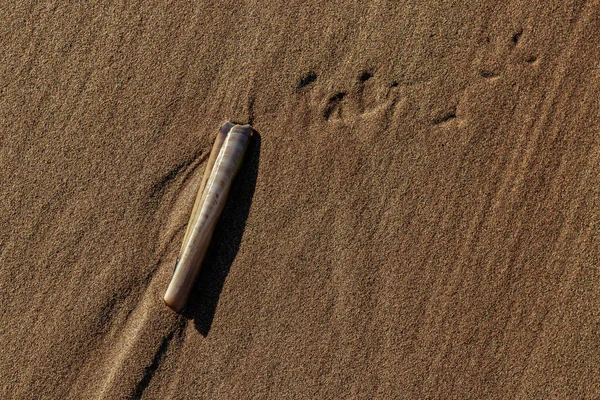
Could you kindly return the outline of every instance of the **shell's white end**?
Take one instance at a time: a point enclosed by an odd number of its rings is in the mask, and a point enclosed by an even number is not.
[[[170,293],[169,294],[169,289],[163,298],[163,299],[166,305],[174,311],[178,313],[179,313],[185,308],[186,302],[186,300],[182,301],[181,296],[174,295]]]
[[[179,313],[184,309],[187,302],[187,297],[181,285],[176,284],[178,283],[175,274],[179,265],[179,258],[176,262],[175,267],[172,278],[163,297],[165,304],[174,311]]]

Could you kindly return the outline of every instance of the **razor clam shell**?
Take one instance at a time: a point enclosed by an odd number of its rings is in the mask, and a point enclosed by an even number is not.
[[[253,131],[250,125],[235,125],[228,133],[216,159],[213,167],[206,183],[200,203],[200,207],[187,241],[183,245],[183,250],[164,298],[167,305],[178,312],[184,308],[190,293],[193,287],[205,256],[217,222],[226,202],[229,191],[234,178],[240,166],[246,149]]]
[[[182,244],[179,257],[181,258],[185,245],[188,241],[200,208],[205,187],[221,148],[227,136],[231,129],[235,124],[227,120],[220,128],[216,136],[215,141],[211,150],[198,192],[195,201],[192,212],[190,216]]]

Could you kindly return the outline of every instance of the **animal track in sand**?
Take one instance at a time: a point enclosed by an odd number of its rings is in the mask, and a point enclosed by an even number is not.
[[[342,111],[340,106],[342,101],[347,94],[344,92],[339,92],[334,95],[330,97],[323,111],[323,117],[327,120],[329,120],[334,112],[336,113],[338,118],[341,118],[341,113]]]
[[[524,62],[529,65],[533,66],[537,63],[538,58],[527,50],[528,45],[522,41],[524,34],[524,29],[520,28],[512,34],[509,42],[507,38],[497,43],[496,46],[504,46],[503,55],[501,56],[496,55],[484,62],[481,58],[477,59],[479,66],[479,75],[486,80],[494,80],[499,79],[509,65],[516,62]],[[491,42],[490,37],[486,37],[485,41],[488,46]]]
[[[438,125],[442,124],[447,123],[457,118],[456,111],[456,107],[453,107],[449,110],[448,110],[433,118],[432,123],[434,125]]]
[[[500,74],[494,71],[486,69],[482,69],[481,71],[480,69],[480,76],[487,79],[491,79],[498,78]]]
[[[521,28],[513,35],[512,40],[512,41],[515,46],[517,45],[520,38],[523,33],[523,28]]]
[[[396,104],[398,97],[396,89],[399,85],[397,81],[386,84],[382,84],[371,70],[365,70],[359,74],[349,91],[339,91],[329,96],[322,107],[322,115],[325,120],[335,123],[335,122],[350,123],[358,119],[363,119],[382,114],[382,118],[389,119],[389,114]]]
[[[311,84],[316,81],[318,75],[314,72],[310,71],[300,79],[299,83],[298,83],[296,91],[299,92],[303,89]]]
[[[520,46],[520,40],[523,34],[524,30],[525,29],[521,28],[513,35],[512,39],[513,47],[517,47]],[[523,56],[520,58],[528,64],[533,64],[537,61],[537,57],[535,55],[529,54],[527,56]]]
[[[527,56],[529,57],[525,58],[525,62],[529,64],[535,64],[537,61],[537,57],[532,55],[533,56]]]

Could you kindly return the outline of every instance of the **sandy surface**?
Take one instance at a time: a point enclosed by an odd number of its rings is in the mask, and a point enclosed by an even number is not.
[[[173,399],[512,398],[597,398],[600,388],[600,291],[600,5],[598,1],[498,2],[331,2],[319,1],[215,2],[201,5],[176,0],[172,2],[106,2],[2,2],[0,17],[0,399],[58,399],[125,398]],[[162,303],[215,132],[225,119],[253,124],[260,136],[253,141],[222,218],[187,311],[177,316]]]

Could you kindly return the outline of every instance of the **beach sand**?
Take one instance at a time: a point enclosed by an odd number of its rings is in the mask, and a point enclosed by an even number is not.
[[[173,2],[5,2],[0,7],[0,50],[0,398],[5,399],[255,399],[596,398],[600,387],[600,133],[600,5],[598,1],[523,1],[343,2],[265,1]],[[163,301],[210,149],[221,122],[251,123],[257,131],[231,193],[187,309],[181,316],[171,311]]]

